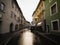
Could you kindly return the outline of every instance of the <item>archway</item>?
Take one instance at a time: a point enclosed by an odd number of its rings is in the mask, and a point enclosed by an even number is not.
[[[17,32],[18,28],[18,24],[15,25],[15,29]]]
[[[13,30],[13,23],[11,23],[10,26],[10,32],[14,31]]]

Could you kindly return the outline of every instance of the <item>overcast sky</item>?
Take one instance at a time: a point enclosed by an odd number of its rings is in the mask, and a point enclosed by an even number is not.
[[[32,15],[37,6],[39,2],[39,0],[17,0],[18,3],[21,9],[26,20],[30,22],[32,21]]]

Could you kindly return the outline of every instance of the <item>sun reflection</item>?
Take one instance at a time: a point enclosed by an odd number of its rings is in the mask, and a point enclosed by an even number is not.
[[[27,31],[23,33],[20,41],[21,42],[20,45],[33,45],[33,34],[29,31]]]

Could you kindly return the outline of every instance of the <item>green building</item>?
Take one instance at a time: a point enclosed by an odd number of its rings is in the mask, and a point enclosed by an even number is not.
[[[46,19],[46,31],[49,32],[60,32],[60,0],[45,0],[45,5],[46,11],[45,9],[46,13],[45,17]]]

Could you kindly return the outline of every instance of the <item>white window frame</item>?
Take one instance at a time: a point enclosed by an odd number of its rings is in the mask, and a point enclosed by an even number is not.
[[[51,21],[51,30],[54,31],[59,31],[59,19],[58,19]],[[53,30],[53,22],[54,22],[57,21],[58,23],[58,30]]]
[[[53,3],[50,7],[50,16],[52,16],[56,14],[57,12],[58,14],[57,2]],[[51,7],[56,4],[56,11],[53,15],[51,12]]]
[[[49,0],[49,4],[51,1],[53,0]]]

